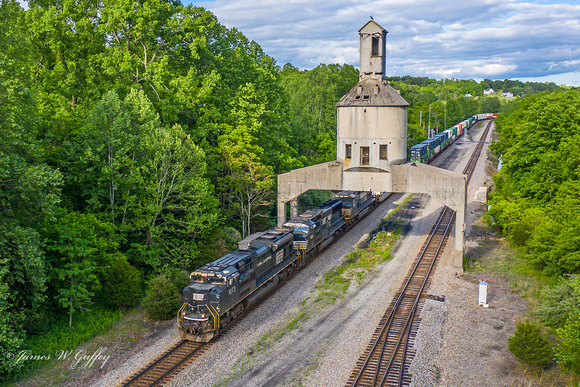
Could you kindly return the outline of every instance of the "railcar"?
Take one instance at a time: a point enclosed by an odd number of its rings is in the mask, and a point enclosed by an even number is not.
[[[367,191],[358,192],[356,191],[342,191],[335,195],[342,203],[342,214],[346,223],[352,223],[367,213],[371,209],[373,204],[375,204],[375,200],[371,192]]]
[[[486,113],[484,114],[477,114],[466,119],[444,131],[422,142],[411,147],[411,153],[410,158],[411,162],[429,163],[450,145],[466,132],[477,122],[481,120],[492,119],[497,118],[498,113]]]
[[[311,210],[309,210],[283,225],[293,231],[294,239],[294,248],[299,258],[304,259],[309,257],[325,247],[334,240],[335,234],[345,226],[346,222],[343,216],[343,202],[336,197]]]
[[[423,143],[422,143],[414,145],[411,149],[411,161],[413,162],[417,162],[426,163],[428,159],[428,148],[427,144]]]

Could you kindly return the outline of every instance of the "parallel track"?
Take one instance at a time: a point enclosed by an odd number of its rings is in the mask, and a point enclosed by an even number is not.
[[[455,212],[446,206],[442,211],[428,238],[425,242],[421,251],[415,260],[413,267],[406,277],[404,283],[397,292],[392,302],[385,312],[367,348],[358,361],[349,379],[347,386],[396,386],[409,385],[412,376],[408,373],[409,361],[415,354],[412,348],[418,327],[418,315],[426,296],[424,291],[430,284],[430,275],[437,262],[437,258],[445,245],[451,228],[455,219]],[[491,125],[489,120],[479,142],[463,172],[469,181],[473,173]]]

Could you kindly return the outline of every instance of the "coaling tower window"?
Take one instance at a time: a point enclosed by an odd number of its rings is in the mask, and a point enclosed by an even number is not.
[[[379,54],[379,38],[375,37],[372,37],[372,49],[371,56],[378,56]]]
[[[387,145],[380,145],[379,150],[379,159],[382,160],[387,160]]]
[[[345,159],[350,159],[351,157],[351,152],[352,148],[351,144],[346,144],[345,147]]]
[[[361,147],[360,150],[361,154],[360,155],[360,165],[369,165],[369,147]]]

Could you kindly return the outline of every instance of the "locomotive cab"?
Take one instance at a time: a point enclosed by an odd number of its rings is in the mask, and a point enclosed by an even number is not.
[[[181,301],[181,307],[178,313],[178,325],[180,328],[182,339],[187,339],[195,341],[207,341],[219,331],[220,323],[219,315],[224,303],[230,301],[223,295],[227,294],[229,284],[234,282],[226,275],[235,273],[235,269],[231,267],[219,273],[203,270],[194,271],[190,276],[190,284],[183,291],[183,295]]]
[[[209,341],[219,332],[220,328],[226,325],[259,299],[279,281],[278,274],[294,262],[295,258],[292,247],[293,234],[287,229],[274,229],[248,237],[239,243],[239,248],[191,273],[190,284],[184,289],[180,307],[177,317],[178,330],[182,339],[205,342]]]
[[[284,226],[293,230],[293,247],[297,252],[310,250],[315,235],[317,230],[316,225],[312,220],[305,218],[300,217],[284,224]]]

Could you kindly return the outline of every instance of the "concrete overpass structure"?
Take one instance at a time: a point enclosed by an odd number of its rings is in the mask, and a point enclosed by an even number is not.
[[[458,267],[462,266],[467,184],[467,176],[419,163],[407,163],[407,109],[409,105],[385,80],[386,58],[386,39],[387,31],[372,19],[359,30],[360,40],[360,65],[359,82],[337,103],[337,160],[295,170],[278,176],[278,225],[286,222],[286,203],[291,202],[291,218],[297,217],[297,197],[311,189],[339,191],[343,190],[410,193],[426,193],[456,211],[456,249],[458,253],[453,264]]]

